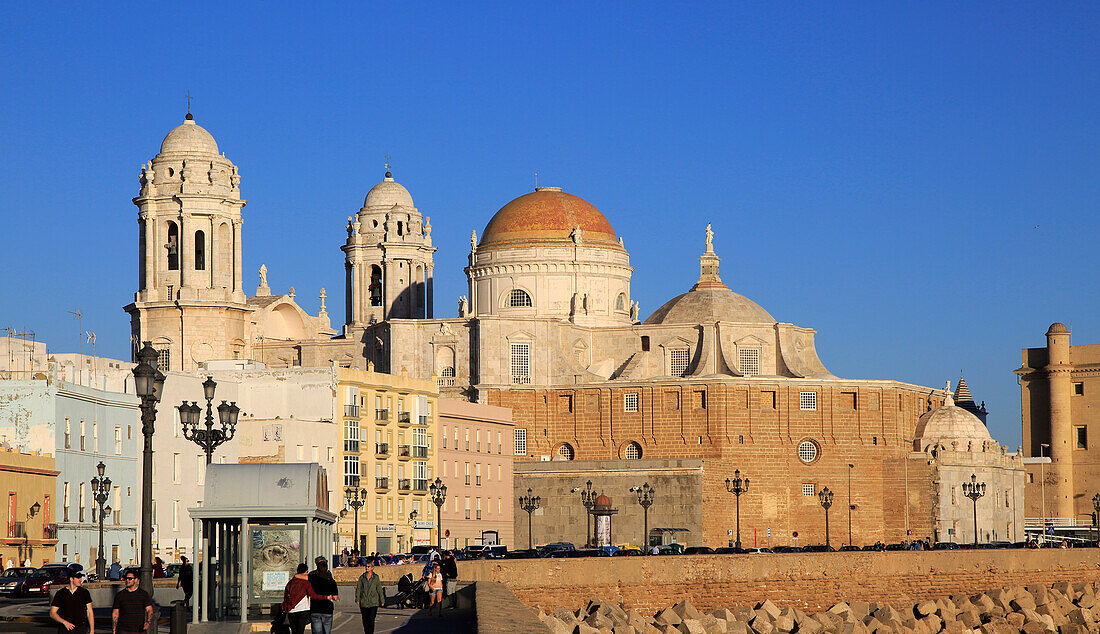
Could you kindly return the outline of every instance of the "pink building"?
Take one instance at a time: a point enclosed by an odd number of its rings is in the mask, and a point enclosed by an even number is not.
[[[513,426],[511,409],[440,398],[438,404],[439,445],[439,475],[447,487],[447,500],[441,511],[442,529],[450,535],[443,540],[445,548],[462,548],[470,544],[497,543],[513,547],[513,487],[512,450]]]

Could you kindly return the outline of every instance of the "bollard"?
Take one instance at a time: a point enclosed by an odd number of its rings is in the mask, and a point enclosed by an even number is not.
[[[183,601],[175,600],[172,606],[169,619],[170,631],[171,634],[186,634],[188,623],[188,612]]]

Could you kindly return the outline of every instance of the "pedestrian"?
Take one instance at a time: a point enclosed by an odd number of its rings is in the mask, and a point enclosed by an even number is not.
[[[442,561],[442,571],[444,579],[443,597],[451,599],[449,603],[451,608],[456,608],[456,603],[453,594],[455,589],[457,577],[457,563],[453,551],[447,551]]]
[[[159,557],[155,557],[155,563],[153,569],[153,578],[165,578],[166,576],[164,564],[163,560]]]
[[[307,575],[313,590],[320,595],[338,596],[339,589],[329,569],[327,559],[321,555],[315,558],[315,570]],[[334,605],[333,601],[329,599],[320,599],[311,601],[311,626],[313,634],[331,634],[332,628]]]
[[[335,597],[315,592],[308,578],[308,564],[300,563],[295,574],[285,587],[282,609],[287,616],[291,629],[292,634],[304,634],[305,627],[310,621],[311,600],[335,600]]]
[[[441,618],[442,614],[442,599],[444,580],[439,561],[432,563],[432,569],[428,576],[428,588],[430,599],[428,610],[429,616],[433,606],[438,605],[438,613]]]
[[[112,612],[113,634],[140,634],[146,632],[152,623],[153,615],[152,599],[148,593],[138,587],[138,574],[134,572],[125,572],[124,577],[125,588],[115,596]]]
[[[181,556],[181,566],[178,575],[177,588],[182,588],[185,596],[184,603],[185,607],[189,605],[190,599],[194,590],[194,570],[192,565],[186,556]]]
[[[360,609],[365,634],[374,634],[376,617],[378,608],[385,605],[385,592],[379,577],[374,571],[373,562],[367,561],[365,571],[357,581],[355,593],[356,602]]]
[[[110,566],[107,571],[107,576],[108,580],[115,581],[121,580],[122,576],[122,567],[119,562],[115,561]]]
[[[655,544],[651,547],[650,554],[653,555],[658,555],[660,552],[659,546]]]
[[[57,591],[51,601],[50,618],[58,623],[58,634],[89,634],[94,633],[94,615],[92,607],[92,599],[88,590],[82,587],[84,572],[76,572],[69,576],[68,585]]]

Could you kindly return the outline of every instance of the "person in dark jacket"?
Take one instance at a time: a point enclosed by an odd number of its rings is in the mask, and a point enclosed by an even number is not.
[[[453,595],[456,586],[457,574],[457,563],[453,551],[447,551],[442,560],[442,572],[444,580],[444,589],[443,593],[444,599],[450,598],[449,605],[452,609],[456,607],[455,601]]]
[[[315,570],[309,574],[308,578],[313,589],[318,595],[338,596],[339,589],[330,571],[325,557],[321,556],[315,558]],[[313,634],[331,634],[332,628],[334,605],[333,601],[327,599],[323,600],[312,600],[310,609],[311,617],[311,626]]]
[[[177,588],[182,588],[185,596],[184,605],[189,607],[194,588],[194,568],[185,555],[180,557],[182,563],[178,573]]]

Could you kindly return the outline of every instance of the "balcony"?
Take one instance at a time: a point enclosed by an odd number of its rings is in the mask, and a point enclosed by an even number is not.
[[[58,531],[57,524],[53,523],[50,523],[43,526],[43,535],[44,539],[56,539]]]
[[[376,420],[381,421],[389,421],[389,409],[376,409],[375,416]]]
[[[411,413],[406,411],[398,413],[398,424],[402,426],[406,426],[411,424]]]
[[[389,455],[389,443],[376,443],[376,448],[375,455],[378,456],[384,457]]]
[[[356,439],[346,439],[344,442],[344,452],[360,452],[360,441]]]
[[[21,521],[9,523],[7,536],[10,538],[27,538],[26,527],[25,522]]]
[[[528,375],[512,375],[512,384],[531,384],[531,377]]]
[[[428,426],[430,422],[430,417],[425,415],[419,415],[417,424],[423,426]]]
[[[360,406],[352,404],[344,404],[344,413],[345,417],[359,418],[360,414]]]
[[[426,493],[428,490],[428,480],[424,479],[414,479],[413,482],[413,490],[418,493]]]
[[[411,456],[411,445],[399,445],[398,448],[398,454],[397,454],[400,459],[409,459]]]
[[[423,446],[411,446],[412,453],[412,457],[417,458],[426,459],[428,456],[428,448]]]
[[[390,487],[390,479],[387,477],[376,477],[376,487],[375,485],[376,490],[388,490]]]
[[[455,377],[439,377],[437,380],[437,386],[441,388],[446,387],[455,387]]]
[[[409,492],[411,489],[411,479],[399,479],[397,488],[399,492]]]

